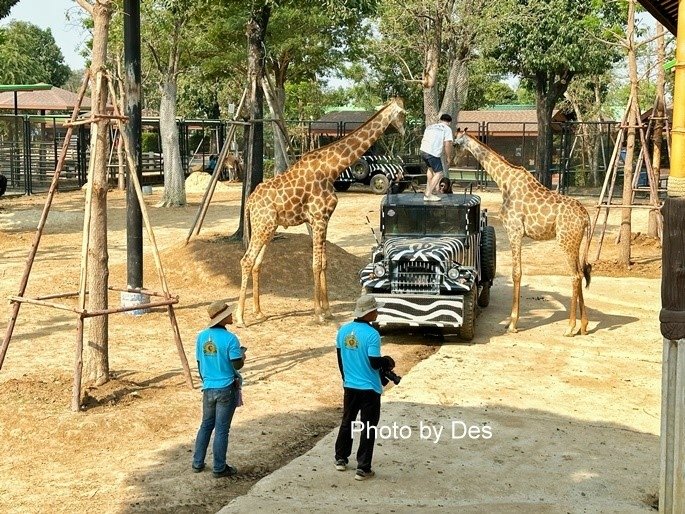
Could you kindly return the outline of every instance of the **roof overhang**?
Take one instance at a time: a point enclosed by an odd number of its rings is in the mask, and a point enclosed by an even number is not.
[[[670,32],[675,35],[677,34],[678,2],[678,0],[638,0],[641,5],[659,22]]]

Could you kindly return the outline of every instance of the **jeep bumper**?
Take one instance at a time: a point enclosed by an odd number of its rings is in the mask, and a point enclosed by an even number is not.
[[[378,317],[375,322],[380,326],[401,325],[418,327],[422,326],[437,327],[459,327],[463,325],[464,295],[404,295],[376,294],[370,293],[382,304],[378,311]]]

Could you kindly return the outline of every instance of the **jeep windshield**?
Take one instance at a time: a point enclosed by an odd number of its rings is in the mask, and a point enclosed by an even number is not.
[[[427,203],[423,201],[422,195],[405,193],[387,196],[382,203],[381,225],[382,233],[386,236],[461,236],[478,231],[479,215],[479,198],[474,195],[444,195],[441,202]]]
[[[457,235],[464,234],[464,220],[457,219],[458,213],[455,209],[435,208],[417,208],[413,206],[398,206],[385,211],[384,231],[385,235]]]

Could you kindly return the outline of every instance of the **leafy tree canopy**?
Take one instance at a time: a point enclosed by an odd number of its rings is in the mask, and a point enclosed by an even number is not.
[[[64,58],[61,51],[55,41],[50,29],[42,29],[30,23],[21,21],[13,21],[6,27],[0,28],[0,82],[7,84],[26,84],[42,82],[60,87],[69,79],[70,69],[64,62]]]
[[[0,18],[2,18],[6,17],[9,13],[11,9],[19,0],[0,0]]]
[[[502,0],[493,5],[488,19],[492,20],[495,37],[489,40],[488,53],[498,59],[505,70],[525,78],[535,79],[538,75],[553,76],[569,72],[574,75],[592,72],[608,68],[620,58],[620,48],[606,44],[602,39],[616,40],[616,36],[622,29],[621,24],[625,17],[625,4],[616,2],[588,2],[581,0]]]

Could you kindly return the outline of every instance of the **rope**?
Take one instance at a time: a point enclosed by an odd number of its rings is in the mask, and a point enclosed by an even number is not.
[[[685,197],[685,177],[679,177],[669,176],[668,180],[667,193],[668,197]]]

